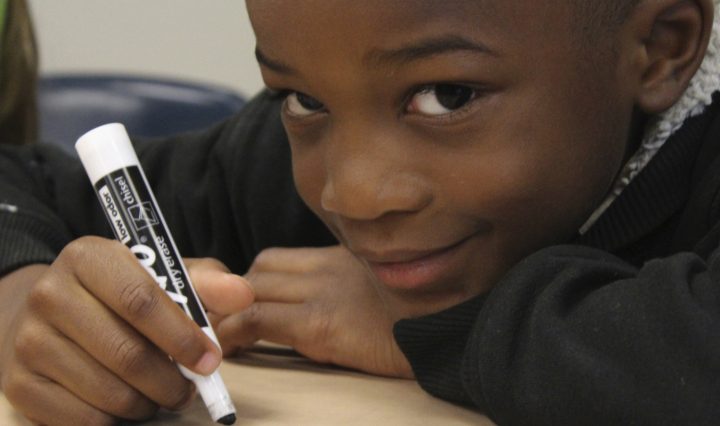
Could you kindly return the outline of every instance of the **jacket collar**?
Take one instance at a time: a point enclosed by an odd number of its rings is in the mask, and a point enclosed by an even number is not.
[[[720,122],[720,95],[715,94],[712,105],[700,115],[687,119],[681,128],[671,136],[653,159],[585,234],[577,236],[575,242],[596,247],[613,252],[617,251],[638,240],[666,222],[685,205],[688,199],[697,157],[701,147],[707,139],[708,129],[713,120]]]

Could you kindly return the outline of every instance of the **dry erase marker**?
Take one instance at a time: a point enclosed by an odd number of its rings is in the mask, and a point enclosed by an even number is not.
[[[190,280],[189,276],[163,217],[123,125],[118,123],[112,123],[93,129],[79,138],[75,146],[81,161],[94,187],[107,218],[117,239],[130,248],[140,263],[173,301],[191,317],[214,342],[218,342]],[[201,376],[178,364],[183,375],[194,382],[214,421],[227,425],[233,424],[236,419],[234,406],[218,371],[208,376]]]

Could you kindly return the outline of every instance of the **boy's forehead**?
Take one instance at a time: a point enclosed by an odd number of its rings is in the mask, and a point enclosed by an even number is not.
[[[305,0],[300,4],[293,0],[247,0],[247,6],[257,37],[268,38],[279,37],[286,41],[288,37],[294,35],[280,30],[300,27],[304,30],[329,33],[342,24],[349,34],[370,27],[379,35],[415,30],[426,27],[430,30],[451,30],[457,33],[479,30],[483,32],[507,33],[517,37],[519,33],[547,27],[547,19],[552,19],[556,31],[560,31],[564,14],[567,19],[567,0],[361,0]]]
[[[319,13],[340,8],[347,11],[368,11],[392,14],[399,11],[403,11],[412,16],[422,15],[427,16],[444,14],[449,12],[488,9],[494,6],[499,0],[364,0],[360,2],[356,0],[305,0],[301,3],[291,0],[247,0],[246,4],[251,12],[270,13],[277,13],[310,11],[314,13]],[[518,0],[506,0],[506,2],[515,2]]]
[[[247,0],[247,7],[253,21],[267,24],[290,17],[301,18],[313,18],[316,23],[343,17],[353,17],[359,20],[370,19],[388,24],[399,25],[411,24],[421,21],[486,19],[499,16],[500,11],[510,12],[525,4],[535,5],[558,1],[556,0],[366,0],[305,0],[301,3],[291,0]]]

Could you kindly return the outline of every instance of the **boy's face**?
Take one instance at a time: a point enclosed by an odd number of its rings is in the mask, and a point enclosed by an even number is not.
[[[294,174],[301,196],[344,245],[369,267],[381,293],[399,317],[433,312],[490,289],[514,263],[541,247],[568,241],[605,196],[621,166],[625,154],[633,103],[623,82],[624,59],[606,55],[603,61],[579,47],[567,0],[362,0],[303,0],[248,0],[264,80],[270,88],[290,93],[283,108],[283,120],[292,146]]]

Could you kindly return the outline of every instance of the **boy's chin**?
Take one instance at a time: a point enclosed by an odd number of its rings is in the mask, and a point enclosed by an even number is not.
[[[477,295],[460,289],[452,291],[421,293],[410,291],[401,291],[387,287],[381,283],[375,283],[379,294],[385,303],[388,312],[393,322],[405,319],[421,317],[442,311],[457,305]]]

